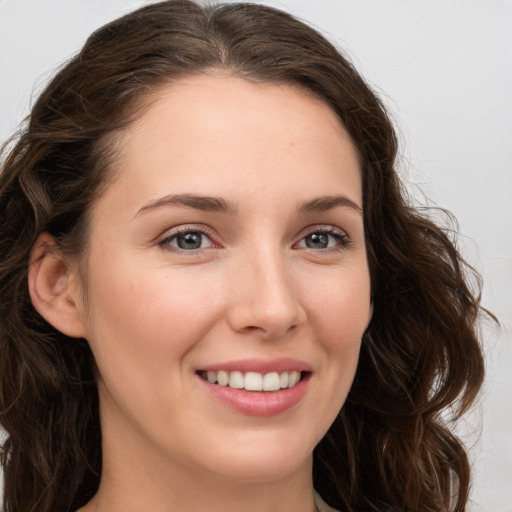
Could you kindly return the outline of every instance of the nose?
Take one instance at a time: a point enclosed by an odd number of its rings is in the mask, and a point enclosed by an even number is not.
[[[300,301],[298,292],[299,284],[287,267],[282,256],[277,251],[273,254],[269,251],[265,253],[260,252],[245,258],[237,271],[230,288],[231,295],[228,319],[232,329],[241,333],[249,333],[269,339],[279,339],[298,327],[305,321],[306,313]]]

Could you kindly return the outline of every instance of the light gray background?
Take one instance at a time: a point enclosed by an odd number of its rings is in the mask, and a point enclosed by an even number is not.
[[[469,259],[484,275],[483,303],[501,319],[501,329],[485,323],[482,328],[488,364],[488,375],[481,401],[460,432],[473,445],[472,458],[475,469],[472,512],[512,512],[512,301],[512,0],[269,0],[265,2],[288,10],[313,24],[348,52],[358,68],[377,89],[392,111],[401,134],[403,158],[402,171],[416,197],[450,209],[460,221],[461,248]],[[28,112],[31,100],[61,63],[79,49],[90,32],[104,23],[138,6],[152,2],[138,0],[0,0],[0,140],[4,141]]]

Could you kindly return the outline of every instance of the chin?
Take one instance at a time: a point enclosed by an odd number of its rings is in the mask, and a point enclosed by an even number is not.
[[[312,462],[312,451],[314,447],[308,447],[304,440],[290,443],[290,439],[275,443],[260,438],[245,442],[241,447],[237,442],[230,445],[229,450],[215,451],[214,464],[208,464],[210,470],[227,479],[239,482],[254,483],[262,483],[283,480],[305,469],[310,470]]]

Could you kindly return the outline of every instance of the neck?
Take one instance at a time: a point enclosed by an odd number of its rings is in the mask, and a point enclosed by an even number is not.
[[[103,466],[100,487],[94,498],[78,512],[138,512],[143,509],[152,512],[310,512],[315,511],[312,475],[312,456],[307,459],[298,467],[282,476],[267,478],[261,475],[256,478],[235,478],[216,473],[190,464],[181,463],[165,455],[162,450],[148,445],[140,446],[116,432],[115,438],[109,435],[107,428],[103,433]]]
[[[310,472],[307,479],[301,474],[270,482],[240,482],[227,480],[219,477],[202,474],[196,471],[192,472],[182,469],[175,473],[167,471],[165,475],[159,472],[158,479],[154,478],[154,472],[141,472],[134,469],[124,474],[119,472],[113,473],[107,465],[103,474],[99,491],[90,503],[79,512],[136,512],[143,510],[154,512],[228,512],[315,512],[313,487]]]

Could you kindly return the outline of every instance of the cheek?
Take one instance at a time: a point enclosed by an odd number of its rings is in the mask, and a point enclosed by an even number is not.
[[[316,292],[309,294],[309,312],[310,328],[321,354],[318,360],[318,381],[312,380],[319,397],[315,405],[316,416],[322,424],[317,431],[318,437],[313,439],[314,444],[318,443],[342,409],[354,379],[358,364],[362,336],[367,327],[371,316],[369,275],[364,265],[354,273],[347,268],[335,273],[330,279],[323,279],[323,287],[317,287]]]
[[[172,404],[188,392],[183,386],[187,377],[189,353],[202,343],[213,322],[217,321],[221,307],[204,291],[212,288],[208,286],[195,286],[198,282],[178,273],[171,277],[165,269],[148,269],[139,264],[129,265],[118,260],[116,265],[96,265],[98,270],[90,275],[90,311],[88,327],[89,341],[100,373],[103,403],[109,403],[115,411],[119,408],[134,421],[138,422],[139,415],[150,419],[156,425],[166,424],[163,417],[169,410],[161,404]]]
[[[116,265],[98,265],[99,272],[91,276],[91,291],[90,298],[91,310],[89,326],[92,342],[96,341],[98,353],[109,351],[118,358],[124,354],[127,360],[138,361],[146,359],[156,366],[167,364],[166,358],[174,358],[176,354],[185,352],[204,335],[220,315],[220,294],[209,294],[205,291],[217,288],[214,277],[205,282],[206,276],[191,276],[185,272],[171,274],[160,268],[146,270],[143,265],[131,264],[118,261]],[[154,358],[155,354],[162,356]]]
[[[371,316],[370,293],[370,281],[368,271],[366,266],[361,265],[360,268],[342,270],[333,277],[322,281],[322,286],[315,288],[308,287],[314,291],[309,294],[309,317],[314,328],[321,336],[324,344],[331,350],[336,352],[353,349],[358,351],[361,338],[369,323]]]

